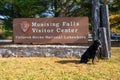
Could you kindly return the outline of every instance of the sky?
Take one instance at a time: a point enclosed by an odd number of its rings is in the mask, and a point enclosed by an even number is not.
[[[3,20],[4,17],[0,15],[0,19],[1,17]]]

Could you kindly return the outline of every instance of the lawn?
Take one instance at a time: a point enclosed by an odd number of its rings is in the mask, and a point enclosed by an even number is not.
[[[90,61],[88,64],[78,64],[79,60],[78,58],[45,58],[41,57],[23,58],[0,58],[0,80],[120,80],[120,46],[118,49],[118,47],[116,48],[112,48],[112,57],[108,60],[100,60],[99,62],[95,62],[94,66]]]

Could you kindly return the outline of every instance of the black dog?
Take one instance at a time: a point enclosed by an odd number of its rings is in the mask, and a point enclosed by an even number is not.
[[[95,40],[93,43],[85,52],[81,57],[80,63],[86,63],[90,60],[88,59],[92,59],[92,63],[94,64],[94,60],[95,56],[99,55],[98,51],[99,53],[99,48],[101,44],[102,43],[98,40]]]

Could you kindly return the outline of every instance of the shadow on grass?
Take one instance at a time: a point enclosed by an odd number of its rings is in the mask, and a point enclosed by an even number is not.
[[[59,60],[61,61],[56,61],[57,63],[64,64],[72,63],[76,64],[80,64],[79,61],[80,60]]]
[[[81,61],[77,60],[59,60],[61,61],[56,61],[56,63],[65,64],[73,63],[74,64],[85,64],[87,63],[78,63]],[[87,65],[96,65],[96,63],[98,63],[97,61],[95,64],[91,64],[93,63],[89,61],[87,64]]]

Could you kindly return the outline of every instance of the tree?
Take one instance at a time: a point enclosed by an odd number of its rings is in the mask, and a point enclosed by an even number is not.
[[[71,17],[84,16],[88,16],[90,20],[89,20],[91,24],[91,0],[0,0],[0,15],[4,16],[4,26],[5,26],[4,28],[8,30],[12,30],[12,20],[15,18],[25,18],[46,17],[50,15],[51,13],[52,17]],[[112,14],[116,14],[120,12],[120,7],[119,3],[120,4],[119,0],[113,0],[113,3],[109,5],[110,7],[110,13]],[[110,0],[102,0],[102,2],[106,3]],[[89,27],[90,29],[92,28],[90,27]]]
[[[55,14],[55,17],[59,17],[57,16],[62,17],[64,16],[68,17],[75,16],[73,17],[78,16],[85,16],[89,14],[90,12],[89,13],[90,9],[90,4],[89,0],[83,0],[85,1],[81,0],[54,0],[54,9],[53,10]]]
[[[111,14],[116,14],[120,13],[120,1],[118,0],[113,0],[113,2],[109,5],[110,9],[109,7],[110,11]]]
[[[117,33],[119,33],[120,35],[120,14],[112,14],[110,17],[110,23],[111,31]]]
[[[4,1],[0,1],[0,15],[7,17],[4,19],[4,23],[5,29],[12,29],[12,20],[15,18],[33,18],[37,15],[39,15],[46,11],[48,7],[49,3],[48,0],[2,0]]]
[[[117,33],[119,33],[120,35],[120,4],[119,6],[120,2],[119,0],[113,0],[113,2],[109,5],[110,9],[110,21],[111,31]]]

